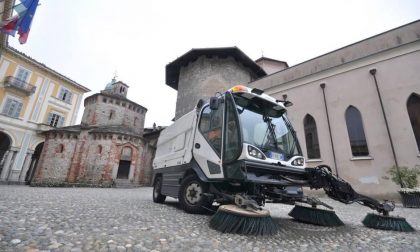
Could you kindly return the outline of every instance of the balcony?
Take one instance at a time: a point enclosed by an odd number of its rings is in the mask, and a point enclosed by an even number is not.
[[[35,92],[36,88],[36,87],[24,81],[23,81],[11,76],[7,76],[4,81],[4,87],[13,89],[23,93],[29,96],[30,95],[31,95]]]

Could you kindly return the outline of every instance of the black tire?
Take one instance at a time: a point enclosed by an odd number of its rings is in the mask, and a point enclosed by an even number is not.
[[[191,174],[184,178],[181,184],[178,197],[179,199],[179,203],[182,209],[187,212],[192,214],[205,213],[207,208],[211,206],[212,202],[210,202],[208,198],[204,196],[204,193],[208,192],[208,185],[200,180],[195,174]]]
[[[156,203],[163,203],[165,201],[166,197],[166,196],[161,194],[162,180],[162,179],[163,178],[159,177],[155,179],[155,181],[153,189],[153,201]]]

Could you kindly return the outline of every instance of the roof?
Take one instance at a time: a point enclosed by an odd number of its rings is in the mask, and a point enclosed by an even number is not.
[[[31,57],[22,52],[21,52],[14,48],[9,46],[8,45],[5,49],[5,50],[15,55],[25,61],[29,63],[34,65],[39,68],[53,74],[56,78],[63,80],[84,91],[85,92],[87,92],[92,91],[91,90],[84,86],[67,77],[48,67],[44,64],[39,62]]]
[[[111,125],[93,126],[78,124],[79,125],[74,125],[70,126],[55,128],[41,132],[44,134],[55,132],[55,133],[62,132],[75,133],[79,133],[83,130],[88,130],[90,134],[91,133],[113,133],[138,137],[142,137],[142,134],[140,134],[134,131],[130,128],[123,125]]]
[[[229,56],[242,63],[244,66],[249,68],[258,78],[262,77],[266,75],[265,71],[244,53],[240,49],[235,46],[235,47],[206,48],[192,49],[183,55],[172,62],[166,65],[166,84],[178,91],[178,85],[180,70],[182,66],[186,66],[190,62],[194,61],[199,57],[204,55],[208,57],[215,56],[222,58],[225,58]]]
[[[112,98],[119,99],[119,100],[127,102],[135,105],[140,107],[146,111],[148,111],[149,110],[145,107],[135,102],[134,102],[123,96],[106,92],[102,92],[102,90],[100,93],[96,93],[90,96],[86,97],[84,101],[84,105],[87,105],[85,104],[88,99],[95,96],[101,95]]]
[[[155,128],[154,127],[152,128],[144,128],[144,131],[143,136],[146,137],[152,136],[155,135],[159,135],[162,130],[166,128],[166,126],[159,126]]]
[[[88,132],[91,133],[114,133],[128,135],[140,137],[143,135],[136,132],[130,128],[126,126],[122,125],[103,125],[101,126],[97,126]]]
[[[256,62],[256,63],[264,60],[269,61],[271,61],[284,64],[288,67],[288,63],[284,61],[281,61],[266,57],[263,56],[258,59],[254,61]]]

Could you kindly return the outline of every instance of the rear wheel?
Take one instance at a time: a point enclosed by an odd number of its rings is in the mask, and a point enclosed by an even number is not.
[[[204,193],[208,192],[208,185],[200,180],[196,175],[192,174],[183,179],[180,189],[179,194],[179,201],[180,205],[184,211],[195,214],[198,213],[204,213],[206,208],[210,207],[211,203],[208,198],[204,196]]]
[[[153,201],[156,203],[163,203],[165,201],[166,197],[166,196],[161,194],[162,180],[162,178],[161,177],[157,177],[155,181],[153,191]]]

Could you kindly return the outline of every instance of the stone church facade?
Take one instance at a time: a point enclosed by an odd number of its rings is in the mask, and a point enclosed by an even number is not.
[[[194,108],[200,98],[206,99],[220,92],[224,92],[234,85],[242,83],[252,88],[258,88],[277,99],[291,101],[294,105],[288,108],[288,116],[296,131],[307,166],[312,167],[322,164],[330,165],[337,175],[352,184],[358,192],[369,195],[387,198],[395,196],[400,186],[391,181],[388,171],[393,166],[412,168],[420,164],[420,21],[416,21],[325,54],[290,67],[286,62],[264,57],[253,61],[236,47],[193,49],[166,66],[166,84],[178,91],[178,96],[175,119]]]
[[[72,185],[87,186],[101,186],[108,187],[113,186],[130,187],[150,184],[152,172],[151,163],[153,159],[159,129],[144,129],[144,123],[147,110],[146,108],[126,98],[129,87],[124,82],[114,80],[106,86],[105,90],[86,98],[84,102],[84,113],[80,125],[58,128],[44,132],[45,138],[44,148],[40,158],[36,173],[32,181],[31,185],[66,186]]]

